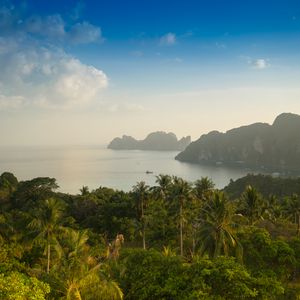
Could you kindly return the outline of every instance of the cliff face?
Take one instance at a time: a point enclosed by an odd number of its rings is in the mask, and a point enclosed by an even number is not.
[[[225,133],[214,131],[202,136],[196,141],[192,143],[182,152],[177,155],[176,159],[182,161],[196,163],[225,164],[237,165],[254,168],[263,168],[275,171],[283,171],[287,170],[294,171],[300,171],[300,116],[298,115],[285,113],[278,116],[272,125],[262,123],[258,123],[230,130]]]
[[[109,149],[122,150],[145,150],[166,151],[181,151],[185,149],[189,145],[191,141],[191,137],[189,136],[181,138],[179,141],[174,133],[157,132],[153,132],[148,135],[144,140],[137,140],[130,136],[123,135],[123,138],[116,138],[112,140],[108,146]]]

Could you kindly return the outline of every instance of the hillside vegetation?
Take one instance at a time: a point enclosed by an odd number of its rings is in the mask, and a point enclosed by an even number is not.
[[[216,299],[300,299],[300,211],[299,180],[290,180],[286,189],[281,191],[278,187],[287,185],[286,179],[272,179],[268,177],[251,175],[232,183],[223,191],[216,190],[210,178],[204,177],[192,183],[174,176],[158,175],[155,186],[148,186],[143,182],[138,182],[128,193],[103,187],[91,191],[84,185],[77,195],[60,193],[55,179],[46,177],[19,182],[12,173],[3,173],[0,177],[0,299],[40,300],[45,299],[139,299]]]

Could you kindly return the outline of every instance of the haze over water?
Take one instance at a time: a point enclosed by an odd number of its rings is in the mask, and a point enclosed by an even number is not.
[[[155,184],[156,175],[163,174],[176,175],[190,181],[194,181],[202,176],[208,176],[213,180],[218,188],[221,188],[228,184],[231,178],[236,179],[247,174],[247,170],[243,170],[220,167],[196,165],[178,162],[174,158],[178,152],[170,151],[163,152],[155,151],[132,151],[124,150],[118,151],[107,149],[102,146],[74,146],[46,147],[37,146],[33,147],[0,147],[0,172],[8,171],[14,173],[19,180],[28,180],[38,176],[52,177],[56,178],[62,192],[72,193],[76,194],[83,185],[87,185],[90,189],[94,189],[100,186],[110,187],[127,191],[130,190],[135,183],[142,180],[151,185]],[[146,170],[154,172],[152,174],[146,174]]]

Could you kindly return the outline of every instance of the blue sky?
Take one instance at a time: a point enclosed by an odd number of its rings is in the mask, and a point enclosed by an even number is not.
[[[258,121],[271,123],[277,114],[287,111],[300,113],[300,90],[299,86],[300,66],[300,1],[163,1],[53,1],[0,1],[0,63],[2,67],[0,78],[0,132],[3,144],[89,144],[106,143],[116,135],[129,134],[141,138],[151,131],[160,130],[172,131],[179,135],[191,135],[194,139],[211,130],[223,130]]]

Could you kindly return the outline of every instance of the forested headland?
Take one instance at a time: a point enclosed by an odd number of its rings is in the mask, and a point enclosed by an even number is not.
[[[281,113],[274,121],[272,125],[264,123],[257,123],[232,129],[224,133],[213,131],[203,135],[197,140],[188,145],[185,150],[177,155],[176,159],[180,161],[193,163],[219,165],[227,165],[242,168],[248,168],[262,172],[266,171],[284,174],[300,174],[300,137],[299,133],[300,127],[300,115],[289,113]]]
[[[300,299],[300,179],[284,179],[261,175],[250,175],[231,183],[223,190],[217,190],[210,178],[204,177],[192,183],[177,177],[166,175],[157,176],[155,186],[149,186],[144,182],[139,182],[128,192],[101,187],[91,191],[84,185],[76,196],[59,192],[55,178],[42,177],[20,182],[13,174],[7,172],[0,175],[0,299],[27,299],[31,300],[54,299],[194,299]]]

